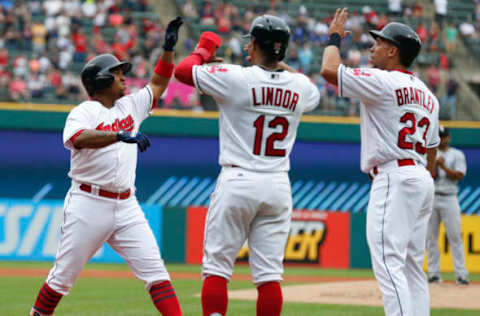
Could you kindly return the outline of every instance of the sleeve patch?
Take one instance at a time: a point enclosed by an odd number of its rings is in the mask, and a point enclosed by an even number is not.
[[[221,73],[226,72],[229,70],[221,65],[214,65],[207,68],[207,72],[211,73],[209,74],[214,74],[218,72]]]
[[[369,77],[372,75],[369,72],[364,69],[358,68],[353,68],[353,75],[356,76],[362,76]]]

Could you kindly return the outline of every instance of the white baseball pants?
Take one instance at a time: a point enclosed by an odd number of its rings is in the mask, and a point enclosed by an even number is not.
[[[287,172],[263,173],[250,171],[236,167],[223,167],[218,179],[216,188],[211,197],[210,207],[207,214],[205,229],[203,264],[202,276],[215,275],[221,276],[229,280],[232,274],[235,261],[239,251],[248,239],[249,253],[249,263],[251,268],[254,284],[258,285],[265,282],[282,280],[284,253],[289,231],[292,208],[291,186]]]
[[[64,206],[64,215],[55,263],[47,278],[47,284],[53,289],[63,295],[67,295],[84,266],[106,241],[127,263],[137,277],[145,283],[147,290],[154,284],[170,278],[161,258],[158,246],[152,231],[138,202],[134,195],[124,200],[118,200],[96,196],[80,190],[78,184],[74,183],[66,196]]]
[[[371,255],[373,270],[383,296],[384,309],[387,316],[430,316],[428,283],[425,274],[422,269],[424,260],[427,224],[432,210],[434,187],[433,180],[424,166],[409,166],[399,167],[394,164],[389,164],[385,167],[379,166],[379,174],[373,179],[367,213],[367,239]]]
[[[440,277],[440,255],[438,242],[438,238],[440,222],[443,222],[446,230],[447,237],[451,247],[456,278],[461,278],[466,279],[468,276],[468,272],[465,266],[465,257],[464,246],[461,234],[461,213],[458,199],[456,194],[444,195],[435,194],[433,211],[428,225],[427,236],[427,255],[429,276],[436,276]]]

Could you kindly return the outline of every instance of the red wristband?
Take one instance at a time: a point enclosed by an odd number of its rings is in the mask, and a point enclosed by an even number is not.
[[[154,71],[157,75],[167,78],[170,78],[172,75],[174,68],[174,64],[170,64],[165,62],[160,59],[159,59],[155,68]]]

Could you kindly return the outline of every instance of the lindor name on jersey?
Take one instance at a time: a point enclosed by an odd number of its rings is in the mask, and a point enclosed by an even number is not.
[[[434,108],[434,102],[430,94],[426,93],[421,89],[409,86],[411,87],[405,87],[395,90],[396,98],[398,106],[401,106],[407,104],[415,104],[423,107],[430,113],[432,113]]]
[[[277,87],[265,86],[260,87],[255,87],[251,88],[253,100],[253,106],[263,106],[263,105],[279,107],[290,110],[290,111],[294,112],[298,103],[299,99],[299,94],[290,90]]]

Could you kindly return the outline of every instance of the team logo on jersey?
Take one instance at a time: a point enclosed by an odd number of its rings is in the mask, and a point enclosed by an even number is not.
[[[210,74],[215,74],[217,72],[226,72],[229,70],[225,68],[222,67],[224,66],[218,65],[214,65],[212,66],[211,66],[207,68],[207,72],[212,73]]]
[[[131,115],[126,116],[128,117],[121,119],[116,119],[113,124],[105,125],[105,122],[100,123],[96,128],[96,130],[110,131],[117,132],[120,130],[128,131],[132,131],[134,128],[134,121]]]
[[[353,71],[353,75],[356,76],[363,76],[368,77],[372,75],[366,71],[366,70],[358,68],[354,68]]]

